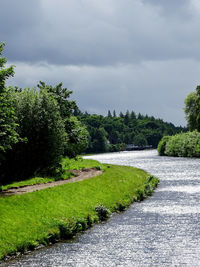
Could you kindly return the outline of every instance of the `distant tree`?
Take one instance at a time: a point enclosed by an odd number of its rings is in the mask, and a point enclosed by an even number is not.
[[[108,111],[108,115],[107,116],[108,118],[112,118],[112,115],[109,109]]]
[[[119,115],[120,118],[124,118],[124,115],[121,111]]]
[[[145,117],[140,113],[138,113],[137,119],[140,120],[141,120]]]
[[[99,129],[95,129],[95,133],[93,137],[92,148],[93,152],[103,152],[107,151],[108,145],[107,136],[106,138],[107,134],[104,128],[97,128]]]
[[[196,129],[196,130],[200,131],[200,85],[198,85],[195,92],[191,92],[190,95],[189,93],[185,99],[185,109],[184,109],[186,116],[188,127],[191,131]]]
[[[5,65],[7,61],[6,58],[5,58],[1,56],[3,51],[4,44],[0,43],[0,162],[3,157],[3,153],[9,149],[11,149],[13,145],[14,144],[18,142],[18,135],[16,131],[17,124],[16,123],[16,118],[13,103],[13,91],[11,87],[6,87],[5,83],[8,78],[13,76],[14,74],[14,67],[12,66],[5,68]]]
[[[136,118],[136,115],[134,111],[132,111],[130,115],[130,119],[133,120],[137,119]]]
[[[74,110],[73,115],[77,117],[78,116],[82,115],[82,113],[80,109],[77,107],[79,106],[75,107],[74,106]]]
[[[116,116],[116,111],[114,109],[113,114],[113,116],[114,118],[118,116]]]
[[[135,136],[133,142],[133,144],[137,146],[142,147],[147,145],[147,141],[144,135],[143,134],[139,134]]]
[[[127,126],[129,124],[130,120],[130,114],[128,110],[127,110],[125,115],[124,118],[124,122]]]

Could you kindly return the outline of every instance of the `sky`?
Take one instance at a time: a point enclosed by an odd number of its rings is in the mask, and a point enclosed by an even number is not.
[[[188,93],[193,92],[200,81],[200,0],[27,0],[0,0],[0,41],[6,43],[3,55],[7,58],[9,64],[15,64],[15,76],[9,80],[8,84],[19,86],[23,88],[36,86],[40,80],[54,86],[63,81],[63,86],[73,91],[71,99],[75,100],[82,111],[99,114],[106,115],[109,110],[124,113],[128,110],[156,117],[175,124],[185,126],[186,122],[184,116],[184,100]]]

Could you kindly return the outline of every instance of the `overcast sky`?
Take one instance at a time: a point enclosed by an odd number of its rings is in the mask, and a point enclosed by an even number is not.
[[[14,78],[9,81],[12,85],[17,85],[21,87],[33,87],[41,80],[49,84],[54,85],[62,81],[64,86],[73,91],[72,99],[76,100],[81,110],[99,114],[107,114],[108,110],[125,113],[127,109],[161,118],[176,125],[185,125],[184,112],[184,100],[187,94],[195,89],[200,82],[200,0],[194,0],[0,0],[0,40],[6,43],[4,54],[10,64],[16,65]]]

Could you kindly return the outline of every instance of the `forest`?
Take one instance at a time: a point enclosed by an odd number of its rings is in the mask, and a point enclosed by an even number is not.
[[[182,132],[187,130],[182,127],[177,127],[170,123],[165,122],[161,119],[157,119],[152,116],[137,114],[133,111],[128,110],[123,114],[121,111],[117,116],[115,111],[108,111],[107,116],[99,115],[91,115],[86,112],[82,113],[79,109],[75,109],[74,115],[85,125],[89,133],[88,147],[85,152],[90,153],[107,152],[111,152],[125,150],[128,144],[132,144],[137,147],[142,148],[148,146],[154,148],[156,148],[159,142],[163,136],[168,135],[173,135]]]

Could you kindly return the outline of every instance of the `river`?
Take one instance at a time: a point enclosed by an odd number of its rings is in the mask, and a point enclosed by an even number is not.
[[[160,183],[153,196],[142,202],[133,204],[127,211],[112,216],[108,222],[96,225],[83,234],[79,236],[72,242],[59,243],[48,248],[45,248],[24,256],[17,260],[5,264],[2,266],[93,266],[188,266],[200,266],[200,159],[179,158],[165,157],[159,157],[156,150],[142,151],[111,153],[86,157],[95,159],[104,163],[134,166],[143,169],[160,178]]]

